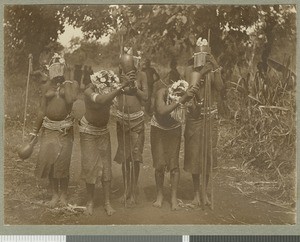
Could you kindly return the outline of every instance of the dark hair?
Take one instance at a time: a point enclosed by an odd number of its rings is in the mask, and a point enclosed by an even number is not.
[[[170,63],[170,67],[173,68],[177,66],[177,60],[175,59],[171,59]]]
[[[192,57],[188,60],[187,65],[189,66],[193,66],[194,64],[194,58]]]
[[[56,84],[59,83],[60,84],[64,82],[65,80],[64,76],[57,76],[51,79],[53,80],[50,80]]]
[[[200,72],[202,70],[203,66],[197,66],[199,67],[194,67],[193,70],[196,71]]]

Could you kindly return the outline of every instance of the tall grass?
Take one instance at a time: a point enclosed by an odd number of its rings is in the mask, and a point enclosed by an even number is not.
[[[295,86],[292,85],[293,80],[283,75],[282,73],[268,72],[266,78],[268,79],[266,83],[263,79],[255,78],[255,74],[247,82],[239,82],[239,86],[235,85],[228,90],[228,103],[234,114],[235,118],[233,122],[235,135],[226,144],[222,149],[231,150],[231,158],[240,159],[242,166],[257,169],[268,176],[268,179],[276,180],[278,183],[278,189],[282,189],[286,199],[290,200],[295,198],[296,151],[296,115]],[[260,88],[256,87],[258,83]]]

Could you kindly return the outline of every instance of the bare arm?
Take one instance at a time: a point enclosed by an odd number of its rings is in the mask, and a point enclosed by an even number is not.
[[[34,70],[36,71],[32,71],[31,70],[30,75],[35,76],[37,76],[42,75],[42,71],[40,70]]]
[[[151,106],[151,110],[154,110],[155,106],[155,101],[156,95],[157,89],[158,91],[159,82],[155,82],[153,85],[153,90],[150,98]]]
[[[223,79],[222,81],[221,72],[219,71],[215,71],[217,72],[214,72],[213,80],[213,84],[216,90],[219,91],[223,90],[224,86]]]
[[[156,110],[159,115],[165,115],[169,114],[181,104],[183,104],[190,100],[195,94],[198,91],[199,87],[197,86],[192,86],[194,87],[190,87],[184,95],[180,98],[178,102],[174,102],[168,105],[164,101],[166,93],[166,88],[163,88],[158,91],[155,100],[155,106]]]
[[[145,102],[148,100],[148,87],[146,74],[144,72],[140,72],[138,78],[137,77],[137,82],[139,82],[140,86],[140,88],[137,88],[136,96],[141,100]]]
[[[122,93],[122,88],[119,88],[115,90],[110,93],[106,94],[99,94],[95,92],[94,91],[92,87],[93,86],[91,86],[87,88],[84,93],[86,97],[90,98],[93,102],[100,104],[108,104],[112,102],[115,97]]]
[[[68,104],[72,104],[77,98],[79,87],[78,88],[78,83],[76,81],[70,82],[72,81],[66,81],[64,85],[65,91],[65,99]]]
[[[180,105],[179,102],[174,102],[169,105],[166,104],[164,100],[166,94],[166,90],[164,87],[157,92],[155,100],[155,107],[157,114],[161,115],[165,115],[169,114]]]
[[[36,118],[33,131],[33,135],[37,135],[38,134],[43,122],[43,120],[46,114],[46,110],[47,102],[45,94],[47,90],[45,87],[42,91],[42,95],[41,96],[39,105],[37,115],[37,120]]]
[[[224,87],[223,81],[221,77],[221,70],[219,66],[219,65],[215,59],[213,55],[209,54],[207,57],[208,62],[211,63],[213,68],[212,73],[212,83],[214,87],[217,91],[221,91]]]
[[[161,78],[160,77],[156,70],[153,68],[154,72],[153,75],[154,75],[153,79],[155,83],[157,81]]]

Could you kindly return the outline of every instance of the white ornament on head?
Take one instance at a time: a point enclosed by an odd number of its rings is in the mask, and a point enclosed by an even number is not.
[[[206,39],[202,39],[202,37],[198,38],[198,39],[196,43],[196,45],[200,47],[203,46],[208,46],[208,41]]]
[[[168,89],[167,104],[170,104],[175,101],[175,102],[179,103],[179,101],[182,96],[187,90],[189,86],[188,82],[187,82],[184,80],[179,80],[175,82],[174,82],[170,88]],[[171,117],[175,119],[177,121],[181,123],[184,123],[185,121],[186,109],[186,105],[184,104],[180,104],[180,106],[179,106],[170,113]]]
[[[109,93],[113,90],[119,88],[121,85],[120,81],[118,77],[114,72],[110,70],[106,71],[107,70],[101,70],[91,75],[91,81],[93,85],[97,88],[99,93]]]
[[[49,63],[49,69],[48,67],[49,72],[49,76],[51,80],[52,79],[58,76],[62,76],[64,75],[65,65],[65,59],[57,53],[54,53],[54,54]]]

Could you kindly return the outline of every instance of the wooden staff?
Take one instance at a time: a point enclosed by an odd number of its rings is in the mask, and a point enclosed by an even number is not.
[[[213,144],[212,143],[212,119],[211,114],[212,104],[211,85],[212,77],[213,73],[208,73],[208,77],[207,75],[208,81],[207,85],[208,89],[208,99],[209,115],[210,119],[208,123],[209,137],[208,136],[209,146],[207,152],[209,153],[210,169],[210,179],[211,197],[211,208],[213,211],[213,182],[212,178],[213,164],[213,153],[212,148]],[[211,32],[209,28],[208,33],[208,42],[210,48],[210,42]],[[208,183],[208,180],[207,181]]]
[[[32,65],[32,61],[33,57],[32,54],[29,54],[29,58],[28,56],[29,62],[28,73],[26,87],[25,100],[24,117],[23,124],[22,139],[24,143],[25,133],[25,127],[26,123],[27,109],[28,98],[29,86],[30,76]]]
[[[130,156],[130,182],[131,192],[131,196],[134,195],[134,200],[135,198],[135,185],[136,181],[135,170],[135,164],[133,158],[132,148],[131,135],[131,126],[130,117],[128,121],[129,129],[129,138]],[[127,100],[126,99],[127,110],[128,118],[129,116],[129,108],[127,104]]]
[[[208,33],[208,45],[210,48],[210,39],[211,35],[210,37],[211,33],[211,30],[209,28]]]
[[[127,162],[126,149],[125,132],[125,121],[124,117],[125,105],[124,106],[125,98],[126,98],[124,94],[122,94],[123,98],[122,113],[122,123],[123,141],[123,155],[124,161],[123,159],[124,165],[124,206],[127,207],[127,194],[128,190],[127,175],[127,165],[126,160]]]
[[[124,35],[126,34],[127,28],[124,26],[122,26],[119,31],[119,37],[120,53],[120,57],[124,52]]]
[[[126,149],[126,145],[125,136],[126,138],[125,129],[125,121],[124,117],[125,109],[125,102],[126,98],[124,94],[122,94],[123,101],[122,108],[122,129],[123,147],[124,151],[123,149],[124,175],[124,206],[127,207],[127,194],[128,190],[127,173],[127,162],[126,164],[127,159],[126,152],[125,147]],[[124,29],[121,28],[119,32],[119,36],[120,54],[120,59],[123,54],[124,46],[123,48],[124,40]]]
[[[206,174],[207,154],[206,150],[207,150],[207,131],[206,127],[207,123],[207,116],[206,118],[207,110],[207,85],[208,80],[205,80],[204,94],[203,105],[203,111],[202,109],[203,115],[203,119],[202,138],[202,148],[201,152],[202,170],[201,179],[202,177],[201,188],[201,199],[202,209],[206,208],[205,207],[206,197]]]
[[[211,208],[213,211],[213,183],[212,178],[213,164],[213,160],[212,141],[212,119],[213,119],[211,115],[212,104],[211,89],[212,73],[208,73],[208,77],[207,75],[208,80],[207,84],[208,98],[208,110],[209,114],[208,129],[209,135],[207,141],[209,145],[208,146],[207,152],[209,156],[210,168],[210,184],[211,192],[210,190],[211,196]],[[209,182],[209,180],[206,181]]]
[[[212,103],[211,98],[211,82],[212,78],[211,77],[212,73],[208,73],[206,77],[204,90],[203,111],[203,119],[202,142],[202,152],[201,156],[202,160],[202,178],[201,195],[202,209],[204,209],[206,201],[207,194],[206,191],[208,181],[207,176],[210,174],[207,174],[207,164],[209,160],[210,162],[210,168],[209,172],[212,174],[213,161],[212,156],[212,137],[211,114],[211,107]],[[212,179],[211,182],[211,209],[213,209],[213,190]],[[210,43],[210,30],[209,28],[208,35],[208,43]]]

